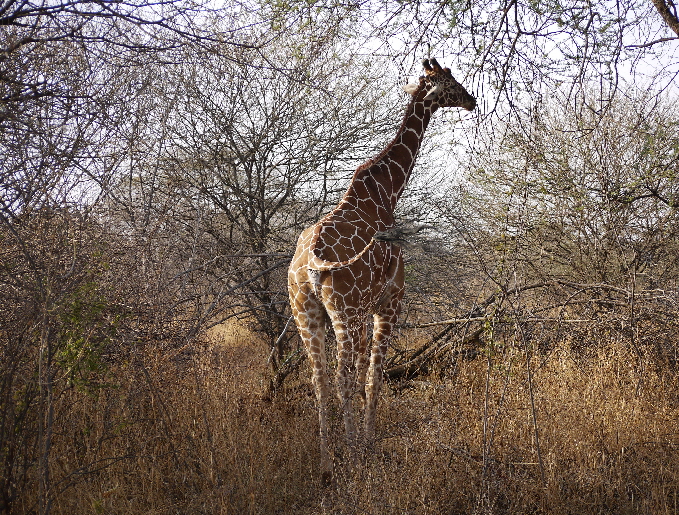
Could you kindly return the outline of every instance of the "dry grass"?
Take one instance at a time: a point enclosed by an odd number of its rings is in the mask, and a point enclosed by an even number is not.
[[[623,342],[610,342],[588,356],[576,356],[565,346],[530,361],[535,412],[531,408],[525,352],[510,348],[498,355],[448,364],[446,377],[427,377],[406,389],[385,388],[379,409],[377,446],[354,471],[343,465],[342,427],[336,412],[332,416],[333,444],[339,465],[333,485],[322,489],[318,480],[317,417],[306,369],[269,403],[261,399],[267,373],[265,347],[240,328],[214,334],[215,340],[186,361],[161,356],[148,356],[115,371],[116,386],[91,397],[70,389],[58,398],[58,432],[52,454],[55,513],[236,514],[381,514],[532,513],[567,514],[636,513],[679,514],[679,389],[676,372],[630,353]],[[28,512],[35,501],[31,493],[24,493],[16,511]]]

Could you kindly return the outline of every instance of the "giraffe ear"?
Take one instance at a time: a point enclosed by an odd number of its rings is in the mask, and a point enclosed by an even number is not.
[[[412,83],[403,86],[403,90],[407,93],[411,95],[414,95],[420,84]]]

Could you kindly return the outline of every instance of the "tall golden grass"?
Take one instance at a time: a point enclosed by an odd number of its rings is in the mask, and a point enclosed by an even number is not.
[[[331,486],[322,487],[318,475],[317,411],[305,369],[270,400],[263,400],[268,375],[265,346],[247,331],[232,329],[212,334],[211,339],[188,355],[143,355],[110,371],[111,385],[94,395],[72,389],[61,392],[56,401],[56,427],[51,458],[53,513],[200,514],[521,514],[679,513],[679,386],[674,366],[631,352],[624,341],[603,342],[586,356],[565,343],[545,354],[526,355],[526,349],[510,346],[499,352],[465,360],[453,353],[443,361],[440,372],[404,385],[386,386],[378,410],[377,442],[374,451],[363,455],[355,468],[346,464],[341,421],[335,410],[332,415],[332,444],[336,458],[336,474]],[[15,506],[17,512],[32,512],[37,504],[37,486],[23,492]]]

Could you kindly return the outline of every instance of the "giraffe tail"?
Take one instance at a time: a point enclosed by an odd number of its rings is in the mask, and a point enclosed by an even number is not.
[[[310,257],[308,265],[308,270],[323,271],[330,271],[340,269],[349,266],[358,260],[374,246],[376,240],[374,238],[370,240],[366,246],[354,256],[344,261],[331,261],[324,259],[318,255],[318,250],[316,247],[320,234],[321,227],[320,225],[315,228],[312,238],[310,248]]]

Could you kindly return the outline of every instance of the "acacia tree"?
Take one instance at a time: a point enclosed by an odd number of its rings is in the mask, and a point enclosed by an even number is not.
[[[0,3],[0,227],[1,254],[0,293],[5,302],[0,313],[0,337],[2,345],[0,392],[0,511],[9,512],[26,489],[37,490],[36,503],[27,509],[48,514],[58,493],[51,454],[56,400],[68,385],[90,386],[100,382],[101,360],[107,340],[121,318],[136,320],[128,327],[132,341],[149,331],[139,331],[139,304],[131,303],[110,286],[120,282],[110,276],[120,252],[112,244],[117,235],[107,232],[92,216],[94,206],[109,193],[108,186],[122,166],[128,165],[134,146],[120,147],[120,128],[126,126],[129,100],[143,96],[150,82],[138,80],[146,65],[170,60],[183,47],[190,44],[213,50],[218,47],[236,59],[240,57],[233,49],[259,50],[267,42],[251,29],[245,42],[227,10],[180,2],[59,2],[10,0]]]
[[[528,131],[508,129],[500,154],[494,159],[477,160],[471,178],[477,189],[472,192],[475,210],[483,215],[472,244],[477,250],[493,289],[504,301],[494,305],[498,313],[510,312],[529,323],[567,323],[572,319],[582,319],[582,344],[595,343],[598,324],[620,332],[637,350],[644,344],[655,346],[664,355],[676,349],[666,334],[675,311],[677,266],[676,251],[678,220],[673,200],[676,196],[676,176],[679,171],[679,134],[676,130],[677,113],[671,100],[661,101],[646,92],[628,90],[629,99],[611,104],[603,116],[587,108],[574,109],[565,103],[549,102],[537,109]],[[569,328],[572,337],[580,330]]]
[[[473,71],[480,87],[484,87],[484,100],[487,108],[500,108],[500,114],[507,111],[495,102],[512,104],[515,109],[526,109],[526,105],[520,105],[521,95],[528,94],[534,100],[548,93],[550,84],[568,83],[575,93],[592,80],[610,93],[615,93],[621,76],[638,65],[660,72],[664,62],[656,52],[657,47],[666,55],[676,49],[675,36],[669,36],[677,27],[677,10],[673,3],[662,0],[630,0],[590,3],[576,1],[522,2],[514,0],[500,0],[493,2],[430,2],[426,0],[399,4],[377,2],[364,5],[363,19],[371,29],[376,43],[381,42],[380,51],[401,56],[406,63],[416,60],[417,56],[431,52],[453,58],[463,70]]]
[[[92,258],[93,240],[98,231],[80,215],[68,208],[77,204],[83,195],[83,163],[92,158],[93,143],[105,133],[99,124],[106,114],[83,110],[84,99],[93,95],[98,87],[81,79],[90,72],[91,62],[81,48],[69,48],[68,59],[37,44],[29,53],[30,65],[18,54],[5,52],[2,61],[0,116],[0,229],[2,244],[2,265],[0,269],[0,288],[4,303],[0,321],[2,343],[2,380],[0,384],[0,443],[3,474],[0,483],[1,508],[8,512],[29,478],[29,470],[38,469],[40,479],[36,485],[40,495],[39,509],[45,512],[50,510],[50,457],[53,419],[54,384],[58,367],[76,369],[87,361],[93,340],[72,338],[76,326],[87,323],[81,318],[67,320],[79,291],[81,302],[99,302],[82,289],[100,263]],[[55,77],[59,88],[69,94],[58,94],[48,86]],[[67,347],[78,356],[83,360],[66,358]],[[40,77],[49,78],[41,85],[31,83]],[[91,234],[85,235],[85,226]]]
[[[303,34],[278,49],[276,61],[287,72],[274,74],[252,59],[246,66],[196,53],[170,72],[168,82],[177,86],[172,112],[167,115],[164,147],[158,164],[162,195],[174,199],[171,216],[182,242],[178,247],[191,251],[175,260],[178,276],[201,275],[193,309],[197,328],[214,325],[232,316],[248,317],[272,346],[279,341],[272,354],[274,368],[283,357],[285,340],[278,339],[289,319],[285,273],[299,231],[318,217],[337,196],[340,188],[357,163],[374,153],[394,123],[388,97],[368,78],[352,79],[351,67],[367,67],[358,59],[331,59],[336,43],[325,38],[317,42]]]

